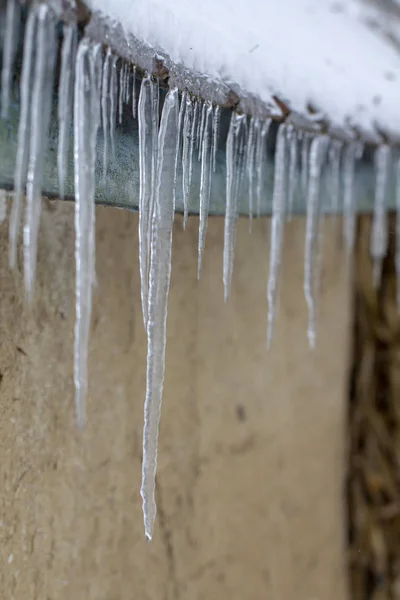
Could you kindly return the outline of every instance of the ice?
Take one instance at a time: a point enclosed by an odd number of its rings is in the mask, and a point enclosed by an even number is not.
[[[267,288],[268,309],[267,322],[267,347],[271,346],[275,321],[277,301],[279,286],[280,270],[284,232],[286,203],[287,169],[286,151],[287,139],[287,124],[282,124],[279,128],[277,136],[275,159],[274,185],[272,203],[271,237],[270,248],[270,257],[269,274]]]
[[[74,105],[74,164],[75,186],[75,249],[76,271],[76,310],[74,360],[75,397],[78,427],[82,427],[85,422],[85,407],[88,384],[87,366],[89,333],[92,303],[92,288],[94,281],[95,237],[95,167],[97,136],[100,120],[101,46],[92,44],[84,37],[78,47],[76,63]]]
[[[108,157],[108,147],[110,124],[110,106],[109,106],[111,98],[110,93],[110,75],[111,53],[110,47],[108,48],[103,65],[102,80],[101,103],[102,124],[103,134],[103,182],[105,186],[107,183]]]
[[[246,147],[246,167],[248,183],[248,203],[249,225],[249,230],[251,231],[254,208],[254,164],[255,160],[256,138],[256,125],[257,119],[251,117],[248,131],[248,135]]]
[[[319,254],[321,237],[320,236],[321,213],[320,198],[321,169],[328,149],[329,141],[328,136],[316,136],[311,143],[309,159],[309,179],[307,199],[306,235],[305,250],[304,277],[304,292],[309,312],[307,334],[310,347],[314,349],[316,340],[316,298],[319,275]]]
[[[132,112],[133,118],[136,118],[136,70],[136,66],[134,66],[133,71],[132,96]]]
[[[264,121],[260,122],[260,126],[255,129],[257,129],[256,136],[256,155],[255,159],[256,163],[257,183],[256,187],[257,201],[257,216],[260,217],[261,211],[261,204],[262,194],[265,193],[264,174],[264,168],[266,163],[267,151],[266,147],[268,134],[271,123],[271,119],[267,119]]]
[[[227,141],[226,152],[226,201],[224,235],[223,268],[224,300],[227,302],[229,295],[231,286],[234,262],[234,255],[236,240],[236,234],[238,215],[238,199],[241,181],[240,175],[242,164],[241,144],[244,136],[244,128],[245,116],[232,113]]]
[[[109,121],[110,131],[110,137],[112,158],[115,159],[115,131],[117,115],[117,65],[118,57],[113,55],[111,57],[111,64],[110,71],[111,69],[110,80],[110,117]]]
[[[343,229],[343,233],[347,251],[349,256],[353,254],[355,243],[356,204],[354,189],[355,163],[357,159],[361,158],[363,151],[363,145],[359,142],[350,142],[345,149],[343,155]]]
[[[398,160],[396,167],[396,244],[395,257],[396,279],[396,290],[397,308],[400,313],[400,160]]]
[[[118,120],[120,126],[122,124],[123,114],[124,91],[125,79],[125,65],[126,64],[122,63],[120,68],[119,77],[119,85],[118,108]]]
[[[3,65],[2,63],[1,86],[1,118],[6,119],[8,115],[10,101],[13,67],[19,40],[19,35],[21,20],[21,7],[18,0],[8,0],[7,4],[4,28]]]
[[[220,108],[217,104],[214,111],[213,133],[212,148],[212,162],[213,172],[217,171],[216,170],[216,164],[218,148],[219,140],[220,118]]]
[[[183,133],[182,168],[182,182],[183,194],[184,216],[184,226],[185,228],[188,216],[188,210],[191,179],[191,168],[192,164],[191,153],[193,150],[193,139],[192,135],[193,121],[193,113],[194,111],[192,98],[187,94],[186,101],[186,108],[184,116]]]
[[[183,226],[184,230],[186,227],[188,215],[189,197],[192,179],[193,171],[193,158],[198,138],[196,137],[198,129],[198,125],[200,121],[200,117],[199,113],[200,109],[200,103],[195,100],[193,103],[194,104],[193,108],[192,127],[190,136],[189,149],[189,168],[187,182],[187,196],[185,196],[184,217]]]
[[[200,279],[202,268],[203,258],[207,228],[208,217],[210,201],[210,197],[212,170],[212,150],[213,128],[213,110],[210,103],[207,107],[204,126],[204,130],[202,146],[201,165],[200,196],[199,225],[198,258],[198,279]]]
[[[308,175],[309,161],[309,155],[311,139],[312,138],[311,134],[307,132],[302,132],[301,149],[301,185],[303,193],[305,198],[307,197]]]
[[[153,189],[156,148],[153,148],[154,140],[153,128],[156,124],[153,113],[155,109],[152,89],[153,85],[150,77],[146,77],[142,80],[138,104],[139,150],[140,187],[139,198],[139,255],[141,286],[141,294],[143,318],[145,327],[147,326],[149,282],[151,227],[153,213]]]
[[[76,55],[77,33],[76,25],[63,25],[63,38],[61,58],[61,70],[59,86],[58,105],[58,111],[59,133],[57,158],[60,195],[63,200],[65,191],[65,182],[67,173],[69,145],[69,132],[72,113],[73,92],[75,59]]]
[[[185,91],[182,94],[180,106],[178,124],[178,131],[176,153],[176,157],[174,171],[174,209],[175,211],[176,199],[177,180],[178,174],[178,169],[180,172],[180,168],[182,160],[183,133],[185,113],[186,107],[186,99],[187,95]]]
[[[16,162],[14,177],[14,199],[10,218],[9,239],[10,247],[9,261],[11,269],[16,266],[17,252],[17,247],[21,217],[22,207],[22,199],[26,182],[27,169],[31,128],[31,91],[33,84],[36,43],[37,29],[37,7],[31,9],[29,13],[25,30],[22,71],[20,85],[21,108],[19,122]]]
[[[43,177],[44,157],[47,147],[53,83],[55,55],[56,54],[55,21],[52,11],[45,5],[39,5],[37,11],[37,29],[35,65],[31,103],[31,124],[26,196],[27,200],[25,222],[23,234],[24,248],[24,272],[25,288],[28,299],[32,299],[36,272],[37,246],[41,209],[41,198]]]
[[[373,281],[376,288],[380,285],[382,269],[382,262],[386,255],[388,246],[388,233],[387,210],[386,205],[391,162],[391,148],[387,145],[380,145],[375,152],[375,170],[376,176],[375,199],[373,220],[370,244],[370,253],[373,260]]]
[[[198,158],[199,162],[201,160],[202,150],[202,143],[204,132],[205,121],[207,110],[207,104],[203,102],[201,114],[201,120],[199,121],[198,140],[197,138],[198,148]]]
[[[151,252],[149,298],[149,312],[147,328],[148,347],[144,430],[143,437],[143,457],[141,494],[143,501],[145,532],[147,539],[151,540],[156,512],[155,495],[155,480],[157,461],[157,449],[165,367],[167,307],[171,270],[172,230],[174,215],[173,197],[174,179],[174,171],[178,126],[179,97],[177,88],[168,92],[163,107],[159,132],[155,203]]]
[[[297,168],[298,154],[298,136],[296,130],[292,126],[288,131],[289,155],[289,161],[288,202],[288,207],[287,211],[289,220],[293,217],[294,198],[297,185],[297,178],[298,172]]]
[[[329,150],[330,181],[330,187],[331,207],[333,214],[338,214],[340,206],[340,185],[341,181],[340,176],[341,159],[343,148],[343,143],[339,140],[332,140]]]

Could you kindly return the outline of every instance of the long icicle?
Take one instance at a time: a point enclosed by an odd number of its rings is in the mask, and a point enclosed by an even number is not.
[[[183,134],[183,144],[182,167],[182,187],[183,195],[184,217],[184,227],[186,227],[186,223],[188,216],[188,212],[190,189],[190,152],[192,144],[193,105],[193,102],[189,95],[187,95],[186,102],[186,108],[184,117]]]
[[[257,183],[256,187],[257,201],[257,217],[259,218],[261,214],[262,191],[268,186],[264,186],[264,170],[267,154],[267,141],[269,130],[272,120],[268,119],[260,123],[260,127],[256,133],[257,142],[256,147],[256,161]]]
[[[251,233],[254,211],[254,169],[255,161],[256,139],[256,119],[251,116],[249,126],[247,143],[246,146],[246,168],[248,183],[248,206],[249,226],[249,230]]]
[[[288,132],[289,154],[288,199],[288,219],[291,220],[293,215],[294,203],[294,199],[297,186],[297,178],[298,170],[297,166],[298,158],[298,136],[296,131],[294,127],[291,127]]]
[[[375,152],[375,171],[376,175],[375,200],[373,220],[370,243],[370,252],[373,262],[373,281],[375,288],[379,287],[381,281],[382,267],[382,262],[386,255],[388,246],[388,226],[386,210],[387,195],[391,161],[391,148],[387,145],[382,145],[377,148]]]
[[[184,91],[182,94],[179,112],[178,129],[176,155],[174,170],[174,210],[176,205],[176,196],[178,175],[178,171],[180,172],[182,162],[183,142],[183,133],[185,116],[186,106],[186,101],[187,93]]]
[[[320,194],[321,172],[322,167],[329,144],[329,138],[326,136],[317,136],[311,143],[309,159],[309,180],[307,198],[306,236],[305,247],[304,278],[304,292],[309,314],[308,321],[307,335],[310,347],[314,349],[316,338],[316,299],[318,280],[318,259],[320,235],[319,231],[320,221]]]
[[[397,307],[399,313],[400,311],[400,160],[398,160],[396,167],[396,244],[395,257],[396,279],[396,293]]]
[[[5,21],[3,55],[3,61],[1,79],[1,119],[7,118],[9,109],[11,92],[11,87],[13,70],[16,53],[18,46],[21,17],[21,7],[18,0],[8,0],[7,4]]]
[[[69,130],[72,113],[73,91],[73,80],[77,40],[77,29],[75,24],[63,26],[63,38],[61,58],[61,68],[58,107],[59,138],[58,142],[57,159],[60,194],[60,198],[63,199],[65,192],[65,183],[67,174],[69,145]]]
[[[270,247],[270,259],[269,274],[267,288],[268,311],[267,320],[267,347],[271,347],[276,314],[276,309],[279,284],[284,232],[286,201],[286,162],[287,124],[282,124],[279,128],[277,136],[275,159],[275,165],[274,184],[272,204],[271,238]]]
[[[25,224],[23,232],[24,250],[24,272],[25,288],[28,299],[32,300],[36,272],[37,246],[41,209],[41,201],[44,161],[47,148],[49,123],[50,119],[56,45],[55,36],[56,32],[54,15],[49,7],[42,4],[38,8],[37,44],[31,108],[31,124],[30,147],[27,177],[27,198]]]
[[[158,434],[161,410],[165,365],[167,308],[171,268],[172,240],[172,231],[174,215],[173,197],[174,177],[174,170],[178,124],[179,97],[177,89],[173,89],[166,96],[162,112],[159,135],[155,203],[151,255],[149,302],[149,316],[147,329],[148,347],[145,410],[143,441],[143,457],[141,494],[143,501],[143,507],[145,534],[149,541],[152,537],[156,512],[155,495],[155,482],[157,458]]]
[[[192,179],[193,173],[193,158],[196,146],[196,133],[198,129],[198,124],[200,117],[199,113],[200,109],[200,103],[196,100],[194,101],[193,112],[192,125],[189,148],[189,167],[187,188],[188,192],[187,200],[185,206],[184,215],[183,228],[186,229],[187,220],[188,216],[189,204],[189,197]]]
[[[205,118],[204,133],[203,137],[201,163],[200,198],[199,221],[198,259],[198,279],[200,279],[202,268],[205,243],[207,229],[210,200],[211,179],[212,169],[212,158],[213,116],[213,109],[211,104],[207,106],[207,112]]]
[[[154,139],[153,133],[154,121],[153,115],[154,107],[152,100],[151,88],[152,84],[150,77],[145,77],[142,81],[139,97],[138,106],[139,152],[139,166],[140,180],[139,203],[139,256],[141,287],[141,295],[143,319],[145,327],[147,326],[148,308],[149,279],[151,222],[153,214],[152,200],[154,175],[153,170],[155,166],[154,155],[156,151],[153,147]]]
[[[86,415],[85,408],[88,384],[87,364],[89,335],[92,304],[92,288],[94,280],[95,232],[94,212],[95,196],[95,166],[97,137],[100,121],[100,82],[101,76],[100,45],[92,46],[86,38],[79,43],[76,61],[74,105],[74,168],[75,190],[75,249],[76,271],[76,311],[74,357],[75,400],[78,426],[84,427]]]
[[[230,293],[234,263],[234,256],[236,240],[236,234],[238,215],[238,197],[240,185],[240,174],[242,163],[240,152],[241,134],[243,133],[242,128],[245,116],[232,113],[227,140],[226,153],[226,200],[224,232],[223,269],[224,299],[226,303]]]
[[[363,151],[363,145],[358,142],[350,142],[344,151],[343,164],[343,233],[348,255],[352,255],[355,243],[356,204],[354,188],[355,164],[357,159],[361,158]]]
[[[212,168],[214,173],[216,170],[217,156],[219,140],[220,122],[220,118],[221,110],[219,105],[216,105],[214,112],[213,130],[212,151]]]
[[[136,88],[136,66],[133,67],[133,71],[132,80],[133,80],[132,87],[132,115],[135,120],[137,111]]]
[[[117,65],[118,57],[113,54],[111,58],[111,62],[110,87],[110,114],[109,119],[110,135],[111,149],[112,159],[115,159],[115,132],[117,116],[117,99],[118,101],[117,92],[118,87],[117,82]]]
[[[110,75],[111,53],[110,47],[108,48],[103,65],[102,80],[101,103],[102,124],[103,136],[103,182],[105,186],[107,183],[108,155],[108,146],[110,126],[110,111],[109,104],[111,99],[110,94]]]
[[[17,251],[17,247],[21,217],[22,207],[22,199],[26,181],[31,125],[31,100],[32,102],[31,90],[33,85],[34,69],[34,62],[36,46],[37,24],[37,7],[32,7],[29,13],[25,31],[22,70],[20,85],[21,107],[18,135],[16,163],[14,177],[14,196],[10,218],[9,239],[9,258],[10,268],[16,267]]]
[[[340,176],[340,169],[343,146],[343,142],[339,140],[333,140],[330,145],[329,152],[330,178],[330,183],[331,207],[333,215],[338,215],[340,204],[340,185],[341,181]]]

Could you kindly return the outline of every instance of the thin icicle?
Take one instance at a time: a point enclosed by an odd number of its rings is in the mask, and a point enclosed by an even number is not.
[[[78,427],[85,425],[85,406],[88,384],[87,366],[89,333],[92,303],[92,286],[94,282],[95,229],[94,215],[95,193],[95,166],[97,137],[100,121],[100,84],[101,74],[100,45],[92,46],[87,39],[83,39],[78,46],[76,64],[74,105],[74,162],[75,184],[75,249],[76,271],[76,310],[74,360],[75,397]]]
[[[264,166],[266,162],[267,152],[267,142],[268,134],[271,123],[271,118],[261,122],[259,127],[257,127],[256,138],[257,142],[256,147],[256,159],[257,185],[256,189],[257,197],[257,216],[260,217],[261,213],[261,204],[262,192],[265,188],[264,183]]]
[[[191,163],[190,154],[193,142],[192,137],[193,115],[193,103],[189,95],[186,96],[186,108],[184,116],[183,133],[182,170],[183,168],[182,179],[183,202],[184,208],[184,227],[185,229],[188,216],[188,209],[191,179],[190,174]]]
[[[141,494],[143,501],[145,532],[147,539],[151,541],[156,513],[155,494],[155,482],[157,458],[158,434],[161,410],[165,365],[167,309],[171,267],[172,241],[172,230],[174,215],[173,199],[174,171],[177,138],[179,101],[178,90],[174,89],[167,94],[162,111],[159,134],[155,205],[152,241],[150,275],[149,314],[147,332],[148,342],[145,411],[143,442],[143,457]]]
[[[195,142],[195,149],[197,150],[199,154],[198,158],[200,159],[200,154],[199,150],[200,150],[201,137],[202,125],[204,113],[204,106],[205,106],[203,102],[198,102],[198,116],[196,133]]]
[[[110,71],[111,57],[112,57],[110,48],[108,48],[103,64],[102,79],[101,104],[102,123],[103,135],[103,184],[106,185],[107,183],[108,155],[108,147],[110,124],[110,110],[109,106],[110,100]]]
[[[118,112],[118,116],[119,114],[118,120],[120,126],[122,123],[123,117],[123,113],[124,91],[124,83],[125,65],[126,64],[122,63],[120,68],[119,77],[119,81]]]
[[[22,70],[20,85],[21,108],[18,135],[16,163],[14,178],[14,199],[12,205],[9,234],[10,252],[9,259],[10,267],[14,268],[16,264],[18,236],[20,226],[22,207],[22,198],[26,182],[27,169],[29,150],[29,144],[31,128],[31,102],[32,100],[31,91],[33,84],[37,26],[37,7],[32,7],[29,13],[25,31]]]
[[[386,210],[388,186],[392,154],[390,147],[386,145],[378,146],[375,152],[375,171],[376,175],[375,198],[373,221],[370,244],[370,253],[373,260],[373,281],[376,288],[380,285],[382,269],[382,263],[387,253],[388,243],[388,226]]]
[[[131,87],[130,83],[131,75],[131,69],[129,64],[127,64],[126,67],[125,89],[125,104],[129,104],[131,96]]]
[[[199,162],[201,160],[202,152],[202,144],[204,133],[205,121],[207,110],[207,104],[203,102],[201,115],[200,128],[198,134],[198,158]]]
[[[111,59],[110,76],[110,115],[109,120],[111,149],[112,159],[115,159],[115,133],[117,114],[117,63],[118,57],[113,55],[112,55]]]
[[[241,158],[240,152],[241,136],[243,133],[243,124],[245,117],[232,112],[227,141],[226,152],[226,204],[224,234],[223,269],[224,298],[225,302],[228,300],[231,286],[234,262],[234,256],[238,215],[238,197],[240,182],[240,175],[239,177]]]
[[[275,321],[278,292],[279,286],[280,270],[284,233],[285,214],[286,206],[286,171],[287,173],[286,160],[287,124],[282,124],[279,128],[277,136],[275,158],[275,162],[274,185],[272,203],[271,239],[270,246],[270,261],[268,282],[267,289],[268,309],[267,326],[267,347],[271,346]]]
[[[400,160],[398,160],[396,167],[396,247],[395,256],[396,278],[396,290],[397,308],[400,313]]]
[[[219,104],[217,105],[214,111],[213,126],[212,154],[212,168],[214,173],[216,170],[216,166],[218,147],[219,141],[220,119],[220,113],[221,113]]]
[[[48,132],[50,117],[56,46],[55,33],[55,21],[52,11],[45,5],[39,5],[37,15],[37,32],[35,66],[31,105],[31,128],[29,158],[27,176],[27,196],[26,215],[23,234],[24,246],[24,271],[25,287],[28,299],[32,299],[36,272],[37,248],[37,243],[41,210],[41,199],[44,161],[48,140]]]
[[[186,107],[186,99],[187,95],[185,91],[182,94],[179,113],[178,128],[177,142],[176,153],[176,157],[174,171],[174,209],[175,211],[176,199],[177,179],[182,159],[182,148],[184,120]]]
[[[132,93],[132,113],[134,120],[136,117],[136,70],[136,66],[134,66],[133,70],[133,74]]]
[[[63,38],[61,58],[61,69],[58,102],[58,112],[59,134],[57,158],[60,196],[63,200],[65,191],[65,183],[68,165],[69,139],[69,130],[72,114],[74,66],[75,62],[77,39],[77,29],[75,24],[69,25],[63,25]]]
[[[248,183],[248,194],[249,198],[248,203],[249,229],[251,232],[254,209],[254,165],[255,161],[256,139],[256,119],[251,116],[246,147],[246,167]]]
[[[142,309],[145,328],[147,326],[149,281],[150,252],[151,236],[151,225],[153,213],[154,171],[156,164],[156,150],[153,146],[154,142],[153,127],[157,126],[154,114],[156,106],[153,100],[151,77],[145,77],[142,81],[139,97],[138,108],[139,146],[140,189],[139,198],[139,258],[140,268]]]
[[[189,204],[189,196],[190,192],[193,173],[193,158],[195,150],[196,144],[196,136],[197,126],[200,119],[199,111],[200,109],[200,105],[198,101],[194,101],[193,111],[192,126],[190,137],[189,152],[189,168],[187,182],[187,192],[185,208],[184,215],[183,228],[186,229],[187,220],[188,216]]]
[[[307,132],[303,132],[302,136],[301,151],[301,185],[304,198],[307,198],[308,176],[309,159],[309,155],[311,139],[311,134]]]
[[[311,348],[315,348],[316,334],[316,299],[318,280],[318,270],[321,214],[320,197],[321,170],[328,147],[329,139],[327,136],[319,136],[314,138],[311,144],[309,158],[309,179],[307,201],[306,237],[305,248],[304,277],[304,291],[309,313],[307,333],[309,344]]]
[[[289,131],[289,135],[288,139],[289,145],[289,154],[288,197],[288,219],[291,220],[293,215],[294,202],[294,198],[297,186],[297,179],[298,171],[297,167],[298,159],[298,136],[296,131],[293,126]]]
[[[339,140],[332,140],[329,150],[330,179],[330,184],[331,206],[333,214],[338,214],[340,206],[340,171],[341,157],[344,143]]]
[[[349,256],[353,253],[355,242],[356,205],[354,190],[355,160],[361,158],[363,151],[363,145],[358,142],[352,142],[345,148],[343,160],[343,234]]]
[[[213,117],[213,110],[212,105],[208,105],[205,120],[204,133],[202,146],[201,169],[200,192],[199,227],[198,254],[198,280],[200,278],[202,267],[207,228],[210,198],[212,167],[212,151]]]
[[[1,118],[4,119],[8,117],[9,106],[10,102],[12,78],[15,57],[18,46],[21,20],[21,7],[19,1],[15,0],[8,0],[7,5],[4,29],[3,61],[1,79]]]

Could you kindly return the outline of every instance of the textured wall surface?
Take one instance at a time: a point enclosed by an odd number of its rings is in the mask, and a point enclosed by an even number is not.
[[[265,348],[268,222],[255,222],[250,236],[246,220],[240,223],[232,294],[227,305],[223,305],[222,272],[223,219],[210,219],[202,280],[197,282],[197,219],[191,219],[184,234],[179,217],[174,232],[173,266],[168,325],[167,367],[161,429],[157,495],[158,513],[153,543],[145,543],[140,502],[141,448],[145,371],[146,341],[141,318],[137,242],[137,215],[115,209],[97,208],[97,276],[90,347],[90,385],[87,429],[77,432],[74,416],[72,366],[74,308],[73,205],[57,202],[45,205],[42,222],[35,304],[31,309],[24,307],[20,273],[10,273],[7,266],[7,220],[0,225],[0,598],[31,600],[192,600],[209,599],[336,600],[345,598],[343,479],[345,405],[350,327],[350,292],[336,222],[327,223],[319,312],[320,326],[316,352],[309,352],[306,340],[306,309],[302,291],[304,222],[295,220],[288,225],[279,317],[272,351]]]

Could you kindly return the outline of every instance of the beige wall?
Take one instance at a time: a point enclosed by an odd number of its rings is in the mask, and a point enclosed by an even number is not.
[[[306,310],[302,292],[304,223],[296,220],[288,226],[284,275],[275,342],[269,354],[265,347],[266,311],[267,222],[256,222],[249,236],[246,221],[240,223],[232,294],[226,307],[223,302],[222,273],[223,219],[210,218],[202,281],[196,282],[197,219],[191,219],[185,234],[178,218],[174,233],[173,266],[168,325],[167,369],[161,429],[157,495],[158,513],[153,543],[145,543],[140,500],[141,451],[146,345],[141,317],[137,243],[137,215],[115,209],[97,208],[97,278],[90,349],[89,424],[84,432],[77,431],[74,419],[72,365],[74,309],[73,206],[67,203],[48,203],[43,213],[35,304],[31,311],[24,308],[21,278],[7,269],[7,221],[0,226],[0,598],[22,600],[194,600],[207,599],[336,600],[344,598],[343,501],[344,420],[349,338],[349,287],[334,223],[329,223],[326,242],[317,350],[311,354],[306,344]]]

